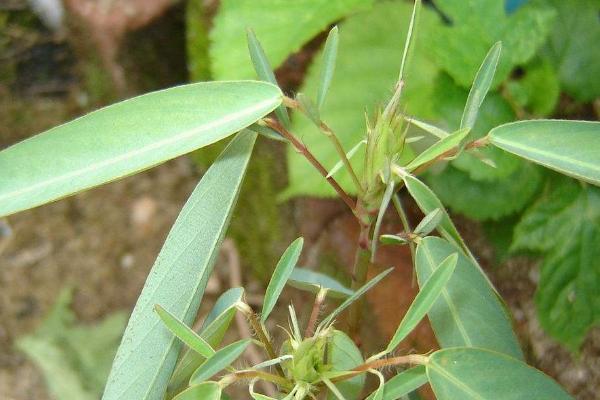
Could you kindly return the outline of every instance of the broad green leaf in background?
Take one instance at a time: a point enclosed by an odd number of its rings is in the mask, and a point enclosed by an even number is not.
[[[205,358],[212,356],[215,352],[213,348],[206,341],[190,328],[184,324],[166,310],[159,305],[155,305],[155,310],[168,329],[190,348]]]
[[[488,136],[492,144],[526,159],[562,173],[596,185],[600,185],[600,122],[582,121],[548,120],[532,120],[506,124],[493,129]]]
[[[347,371],[363,363],[364,361],[360,351],[349,337],[343,331],[335,330],[333,334],[328,348],[329,354],[329,362],[334,368],[332,372],[339,371]],[[336,383],[337,387],[347,400],[357,399],[360,394],[365,383],[366,378],[363,373],[345,381]],[[328,393],[328,399],[332,400],[336,398],[332,393]]]
[[[244,288],[231,288],[222,294],[217,300],[215,304],[203,323],[199,331],[201,337],[206,340],[211,347],[215,348],[219,346],[237,311],[236,304],[241,301],[244,292]],[[172,398],[174,394],[179,392],[186,387],[190,377],[195,370],[200,366],[205,358],[189,348],[178,363],[169,383],[167,399]]]
[[[460,128],[467,128],[472,129],[476,122],[479,110],[491,86],[500,57],[502,47],[501,42],[496,42],[490,49],[476,74],[467,99],[461,120]]]
[[[503,354],[483,349],[471,348],[452,348],[438,351],[432,354],[426,366],[428,377],[437,399],[442,400],[505,400],[540,399],[565,400],[572,399],[558,384],[545,374],[521,361]]]
[[[469,174],[449,165],[441,174],[428,174],[428,181],[444,204],[448,204],[454,212],[459,213],[476,220],[495,220],[515,213],[524,209],[530,202],[532,198],[539,190],[543,180],[543,175],[541,169],[534,165],[524,163],[522,167],[518,169],[501,181],[479,181],[471,180]]]
[[[340,305],[335,309],[325,318],[319,323],[319,328],[326,326],[332,322],[337,316],[365,293],[378,283],[393,270],[393,268],[389,268],[376,276],[370,280],[365,284],[357,290],[350,296]]]
[[[482,271],[469,259],[463,255],[459,254],[456,268],[452,276],[428,314],[436,337],[443,348],[459,346],[480,347],[495,350],[522,359],[523,355],[511,325],[510,319],[504,306]],[[417,246],[416,259],[417,278],[421,288],[439,265],[449,256],[456,253],[456,248],[445,240],[437,237],[428,237],[421,240]]]
[[[236,136],[206,173],[188,200],[171,230],[151,271],[134,309],[112,368],[103,400],[127,400],[131,399],[150,400],[162,399],[177,358],[180,346],[177,340],[161,322],[159,317],[153,311],[154,304],[161,304],[185,324],[190,325],[196,314],[207,282],[231,216],[256,137],[254,133],[244,131]]]
[[[126,315],[122,313],[111,314],[101,321],[92,325],[77,325],[75,317],[69,308],[72,296],[71,290],[65,289],[59,295],[52,309],[34,333],[16,339],[16,346],[27,355],[42,372],[52,398],[56,400],[97,400],[101,394],[126,321]]]
[[[600,248],[600,189],[560,176],[553,176],[541,196],[525,213],[515,229],[512,250],[528,250],[543,254],[540,279],[535,298],[541,324],[546,331],[566,345],[573,351],[577,351],[589,328],[600,322]]]
[[[558,80],[557,73],[552,65],[546,59],[536,59],[523,67],[523,75],[507,81],[506,86],[507,92],[514,102],[516,106],[526,110],[533,115],[539,117],[547,116],[552,114],[557,106],[560,95],[560,84]]]
[[[427,314],[442,292],[446,284],[454,272],[458,258],[458,253],[454,253],[449,256],[440,263],[424,284],[407,311],[388,345],[386,349],[387,353],[392,352],[399,345]]]
[[[491,46],[497,41],[501,41],[505,50],[498,66],[493,87],[506,79],[513,67],[524,64],[533,57],[546,39],[554,21],[555,13],[551,6],[530,2],[521,7],[514,13],[507,15],[502,1],[494,0],[463,1],[449,0],[435,0],[434,4],[448,19],[451,23],[441,26],[435,26],[425,32],[427,48],[440,67],[452,76],[457,83],[464,88],[470,87],[481,63]]]
[[[326,101],[321,111],[321,117],[337,134],[344,148],[348,150],[365,138],[365,107],[370,115],[390,97],[397,79],[409,22],[412,14],[412,3],[401,1],[376,2],[371,11],[358,14],[348,18],[338,25],[340,38],[336,69]],[[437,71],[435,65],[423,55],[423,48],[420,33],[438,22],[438,17],[430,9],[422,8],[420,17],[413,56],[405,71],[406,81],[403,93],[403,99],[409,113],[424,118],[432,117],[431,103],[432,82]],[[300,195],[332,196],[336,193],[326,184],[324,180],[305,160],[292,149],[288,149],[288,168],[290,180],[289,186],[283,194],[284,198]],[[313,125],[309,119],[298,114],[293,122],[293,131],[301,137],[306,145],[329,171],[338,162],[339,158],[333,147]],[[317,95],[322,54],[318,54],[309,69],[301,92],[313,97]],[[336,173],[336,179],[349,193],[355,189],[352,180],[344,169]],[[360,151],[351,162],[359,172],[363,164],[363,157]]]
[[[300,237],[290,244],[281,257],[273,273],[270,281],[266,290],[261,315],[261,322],[265,322],[275,306],[278,299],[289,277],[296,265],[303,247],[303,238]]]
[[[190,387],[190,388],[184,391],[175,397],[174,400],[221,400],[221,389],[217,382],[205,382],[198,385]]]
[[[399,373],[385,383],[384,388],[383,400],[396,400],[401,399],[408,394],[414,391],[429,381],[426,374],[426,369],[424,365],[419,365]],[[373,400],[373,395],[370,395],[366,400]]]
[[[253,72],[245,41],[245,32],[247,28],[253,29],[259,38],[273,67],[277,68],[290,54],[296,52],[307,42],[319,33],[326,29],[328,25],[355,12],[368,9],[372,5],[373,0],[296,0],[292,2],[284,0],[221,0],[210,36],[212,44],[210,51],[213,77],[219,79],[229,79],[252,78]]]
[[[345,298],[352,295],[354,292],[333,278],[322,273],[304,268],[300,268],[296,267],[291,274],[288,283],[292,286],[303,290],[307,290],[316,294],[321,288],[327,289],[329,297]]]
[[[600,23],[598,19],[598,14],[600,7],[600,1],[596,0],[544,0],[556,8],[558,16],[550,32],[549,40],[541,53],[550,60],[558,72],[563,89],[577,100],[583,102],[592,101],[600,96],[600,52],[595,49],[600,40]]]
[[[222,139],[242,129],[268,113],[282,102],[281,90],[271,84],[251,81],[213,82],[184,85],[139,96],[101,109],[16,144],[0,152],[0,216],[31,208],[140,171]]]
[[[190,379],[190,385],[200,384],[211,377],[229,366],[243,353],[247,346],[251,343],[251,339],[244,339],[226,346],[220,349],[213,355],[209,358],[195,371]]]

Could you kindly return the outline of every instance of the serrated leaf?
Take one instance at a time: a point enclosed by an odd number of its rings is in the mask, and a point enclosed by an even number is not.
[[[321,288],[327,289],[328,293],[331,297],[346,298],[354,293],[352,290],[346,287],[336,280],[324,274],[304,268],[295,267],[289,278],[288,283],[292,286],[303,290],[307,290],[316,294]]]
[[[328,98],[320,113],[322,119],[337,135],[344,148],[350,148],[365,138],[365,108],[370,116],[389,96],[396,82],[408,25],[412,14],[412,4],[400,1],[376,3],[371,11],[352,16],[339,24],[340,38],[336,70],[328,94]],[[421,35],[417,35],[413,57],[405,72],[406,82],[402,95],[409,113],[424,118],[432,118],[431,96],[433,89],[431,83],[437,72],[435,64],[424,56]],[[325,196],[335,196],[334,192],[324,180],[305,160],[292,149],[288,149],[288,162],[289,186],[281,196],[287,198],[300,195]],[[293,121],[292,130],[303,138],[303,142],[329,171],[339,161],[339,157],[327,140],[323,140],[323,135],[315,130],[311,121],[299,114]],[[318,54],[308,71],[301,92],[311,95],[317,94],[322,54]],[[439,23],[439,17],[428,8],[422,8],[418,27],[421,32],[427,30],[431,25]],[[348,193],[352,193],[356,190],[348,171],[342,170],[336,174],[336,179]],[[364,163],[363,155],[360,151],[352,160],[359,177]]]
[[[399,373],[385,383],[383,391],[383,400],[396,400],[400,399],[427,383],[428,379],[426,373],[426,369],[424,365],[419,365]],[[366,400],[374,400],[371,394]]]
[[[265,293],[261,316],[261,322],[265,322],[275,305],[287,281],[296,265],[303,247],[303,238],[300,237],[290,244],[281,257],[274,271]]]
[[[600,4],[597,0],[578,0],[574,1],[554,0],[547,0],[546,3],[551,4],[556,10],[559,16],[553,25],[546,45],[541,51],[552,63],[558,72],[562,86],[567,93],[582,102],[591,101],[600,97],[600,80],[596,77],[600,76],[600,53],[594,50],[600,40],[600,25],[598,21],[598,11]]]
[[[340,305],[325,318],[321,322],[318,327],[323,327],[329,324],[343,311],[370,289],[378,283],[393,270],[393,268],[389,268],[376,276],[369,281],[364,285],[357,290],[350,296]]]
[[[405,167],[407,170],[412,171],[419,167],[432,161],[441,156],[445,153],[459,146],[462,141],[470,132],[470,128],[462,128],[455,132],[454,132],[438,141],[421,153]]]
[[[155,310],[163,322],[171,332],[190,348],[205,358],[212,356],[215,352],[213,348],[200,336],[170,313],[159,305],[155,305]]]
[[[321,70],[317,95],[317,109],[321,109],[330,86],[336,64],[339,39],[338,29],[336,25],[330,31],[326,40],[323,51],[322,69]]]
[[[43,204],[140,171],[222,139],[242,129],[268,113],[281,103],[282,95],[278,88],[266,83],[247,81],[233,82],[206,82],[181,86],[142,95],[101,109],[16,144],[0,152],[0,217]]]
[[[426,365],[427,375],[437,399],[442,400],[453,400],[457,399],[474,400],[513,400],[529,398],[539,398],[557,400],[565,400],[572,399],[557,383],[540,371],[527,365],[521,361],[503,354],[483,349],[469,348],[454,348],[437,351],[431,355]]]
[[[192,375],[190,379],[190,385],[200,384],[229,366],[243,353],[247,346],[251,343],[251,339],[244,339],[226,346],[220,349],[203,363]]]
[[[349,336],[339,330],[335,330],[330,340],[328,349],[329,353],[329,364],[333,366],[332,372],[339,371],[347,371],[360,365],[364,362],[363,358],[360,351]],[[353,400],[358,398],[367,378],[363,375],[358,375],[350,379],[336,383],[338,389],[347,400]],[[331,392],[328,396],[330,400],[335,398]]]
[[[232,288],[223,293],[217,300],[215,304],[203,323],[199,331],[200,336],[212,347],[214,348],[219,346],[236,313],[235,305],[241,300],[244,292],[244,288]],[[187,384],[192,373],[201,365],[205,358],[189,348],[178,363],[168,385],[168,399],[172,398],[174,394],[180,392]]]
[[[550,335],[564,343],[573,351],[577,351],[588,330],[600,321],[600,296],[598,290],[600,283],[600,195],[600,189],[583,185],[563,177],[555,176],[548,183],[542,195],[525,213],[515,229],[512,250],[531,250],[543,254],[540,279],[535,298],[541,325]]]
[[[460,124],[460,128],[473,128],[475,124],[479,110],[491,86],[500,57],[502,46],[501,42],[496,42],[490,49],[482,63],[476,75],[469,93],[464,109]]]
[[[523,355],[511,326],[511,322],[503,304],[484,274],[473,262],[462,254],[458,254],[458,260],[454,273],[442,291],[441,295],[431,308],[428,314],[437,339],[442,348],[460,346],[487,348],[522,359]],[[416,253],[416,266],[418,282],[421,288],[442,261],[452,254],[456,253],[456,248],[445,240],[435,237],[426,237],[419,242]]]
[[[387,347],[386,352],[391,352],[400,344],[425,316],[429,311],[442,292],[446,284],[454,272],[458,258],[458,252],[450,255],[440,263],[424,284],[407,311]]]
[[[531,161],[562,173],[596,185],[600,185],[600,122],[584,121],[549,120],[532,120],[506,124],[493,129],[489,135],[491,143],[498,147]]]
[[[205,382],[191,387],[182,392],[172,400],[221,400],[221,389],[217,382]]]
[[[531,2],[509,15],[506,12],[502,1],[492,0],[465,1],[445,0],[434,0],[435,6],[453,23],[435,27],[426,31],[427,41],[426,47],[439,65],[463,88],[469,88],[477,71],[489,48],[497,41],[502,41],[505,51],[499,63],[493,84],[493,88],[506,79],[512,69],[516,66],[524,64],[533,57],[546,39],[551,29],[555,14],[554,10],[546,5]]]
[[[267,55],[276,69],[291,54],[299,50],[307,42],[334,22],[339,20],[352,13],[369,9],[373,0],[296,0],[292,2],[277,0],[222,0],[213,23],[213,28],[210,33],[211,45],[210,49],[211,67],[213,76],[218,79],[228,79],[248,78],[252,76],[252,70],[245,42],[245,29],[252,28],[261,39]]]
[[[134,309],[113,364],[110,377],[103,396],[103,400],[128,400],[133,398],[143,400],[160,400],[165,392],[179,352],[179,343],[160,322],[159,317],[152,310],[154,304],[161,304],[187,325],[191,324],[196,314],[234,207],[257,134],[245,131],[236,136],[206,173],[188,200],[171,230],[151,271]],[[133,378],[137,384],[130,384]]]
[[[539,167],[525,163],[523,166],[501,181],[473,181],[468,174],[448,165],[442,174],[430,174],[427,181],[445,204],[455,212],[476,220],[496,220],[516,213],[526,207],[538,191],[543,181],[543,176]]]

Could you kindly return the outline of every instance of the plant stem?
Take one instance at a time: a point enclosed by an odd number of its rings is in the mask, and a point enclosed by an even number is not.
[[[405,210],[400,199],[399,194],[395,194],[393,197],[393,202],[395,207],[397,211],[406,234],[408,235],[412,233],[412,228],[406,214]],[[415,258],[416,254],[415,244],[413,240],[409,240],[409,246],[413,263],[415,262]]]
[[[352,275],[352,289],[357,290],[366,283],[368,270],[370,263],[369,239],[369,235],[371,227],[371,223],[364,223],[360,221],[361,229],[356,250]],[[349,312],[348,332],[350,336],[360,348],[361,344],[359,334],[360,323],[362,318],[362,311],[364,304],[364,297],[361,297],[351,305]]]
[[[284,137],[289,140],[291,144],[295,147],[297,151],[305,157],[318,171],[322,175],[338,194],[355,215],[356,215],[356,202],[345,192],[334,178],[328,175],[328,171],[323,166],[300,140],[277,121],[270,118],[263,119],[268,126],[278,132]]]
[[[349,379],[355,376],[366,372],[371,369],[379,369],[384,367],[400,365],[413,365],[417,364],[424,365],[430,360],[427,356],[415,354],[407,355],[380,360],[376,360],[362,364],[354,368],[346,374],[331,379],[332,382],[337,382]]]
[[[316,295],[314,303],[308,323],[306,328],[304,338],[312,337],[314,335],[316,326],[318,319],[319,314],[322,308],[323,303],[326,297],[327,289],[321,288]]]

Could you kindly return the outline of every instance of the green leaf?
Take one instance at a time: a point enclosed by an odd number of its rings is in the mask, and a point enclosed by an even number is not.
[[[582,102],[592,101],[600,96],[600,57],[600,53],[594,50],[600,40],[600,24],[598,24],[598,11],[600,4],[597,0],[580,0],[567,2],[563,0],[547,0],[545,1],[555,7],[559,15],[552,27],[547,45],[543,49],[543,53],[553,64],[558,72],[562,86],[567,93]]]
[[[588,186],[560,176],[555,176],[550,180],[541,196],[525,213],[515,229],[512,250],[531,250],[543,254],[540,279],[535,298],[541,325],[550,335],[564,343],[573,351],[577,351],[589,329],[600,322],[600,247],[600,189]]]
[[[473,128],[475,124],[479,110],[491,86],[501,53],[502,46],[501,42],[496,42],[490,49],[480,67],[476,75],[467,99],[461,120],[460,128]]]
[[[319,327],[320,328],[328,325],[343,311],[370,289],[378,283],[394,269],[390,268],[377,275],[356,291],[350,296],[340,305],[331,313],[324,319],[320,322]]]
[[[213,348],[200,336],[190,328],[184,324],[166,310],[159,305],[155,305],[155,310],[163,322],[171,332],[190,348],[205,358],[212,356],[215,352]]]
[[[330,30],[330,31],[326,40],[323,52],[322,69],[321,69],[317,99],[317,108],[321,109],[323,105],[327,92],[329,89],[335,68],[337,56],[339,37],[337,25]]]
[[[412,171],[419,167],[432,161],[441,156],[445,153],[459,146],[462,141],[470,132],[470,128],[463,128],[443,138],[438,141],[421,153],[406,166],[406,170]]]
[[[279,67],[289,55],[299,50],[305,43],[324,30],[332,23],[339,20],[352,13],[369,9],[373,0],[296,0],[292,2],[283,2],[279,0],[221,0],[210,36],[212,44],[210,48],[211,66],[214,77],[218,79],[231,79],[248,78],[252,76],[252,69],[248,56],[245,40],[245,29],[252,28],[261,39],[268,57],[275,68]]]
[[[444,215],[443,210],[437,208],[432,211],[426,214],[425,216],[415,228],[413,232],[417,235],[423,236],[427,235],[433,231],[441,221]]]
[[[360,351],[356,346],[350,337],[348,337],[343,331],[335,330],[330,340],[328,349],[329,355],[329,364],[332,365],[333,371],[347,371],[360,365],[364,362],[363,358]],[[359,398],[360,393],[365,383],[366,379],[365,375],[358,375],[350,379],[336,383],[337,388],[346,399],[351,400]],[[330,400],[335,398],[331,392],[328,396]]]
[[[101,321],[92,325],[77,325],[75,316],[69,308],[72,297],[72,290],[64,289],[60,293],[48,315],[34,333],[16,339],[16,345],[41,371],[51,396],[60,400],[72,399],[95,400],[101,395],[119,340],[126,323],[126,315],[119,313],[111,314]]]
[[[504,9],[504,2],[495,0],[462,1],[450,0],[435,0],[434,3],[451,23],[434,27],[424,32],[426,36],[426,46],[432,57],[463,88],[469,88],[478,69],[487,52],[494,43],[501,41],[505,49],[504,54],[499,63],[493,83],[493,87],[505,80],[515,66],[522,65],[532,58],[543,44],[551,29],[555,14],[554,10],[549,6],[530,2],[508,16]]]
[[[468,399],[481,400],[553,399],[551,400],[572,399],[559,385],[546,375],[521,361],[500,353],[483,349],[469,348],[453,348],[437,351],[431,355],[426,365],[427,375],[437,399],[442,400]]]
[[[172,400],[221,400],[221,389],[217,382],[205,382],[191,387],[182,392]]]
[[[272,84],[278,86],[273,70],[261,45],[253,31],[248,28],[247,35],[248,49],[254,68],[259,79]],[[289,116],[286,107],[281,105],[275,109],[275,113],[279,120],[285,127],[289,127],[290,123]]]
[[[242,298],[244,292],[244,288],[232,288],[223,293],[217,300],[215,304],[205,320],[199,332],[201,337],[206,340],[209,345],[214,348],[219,346],[237,311],[235,306]],[[168,399],[172,398],[174,394],[179,393],[186,386],[192,374],[202,363],[206,359],[194,351],[189,348],[178,363],[169,383],[168,388]]]
[[[349,149],[365,138],[365,108],[371,116],[390,94],[398,78],[398,69],[412,12],[412,4],[402,1],[375,2],[372,11],[353,15],[338,25],[341,39],[339,46],[336,69],[326,102],[321,110],[320,116],[336,134],[345,149]],[[432,82],[437,72],[435,64],[424,56],[421,35],[417,35],[412,60],[405,70],[406,82],[402,95],[409,113],[424,118],[432,118],[431,96],[433,89]],[[320,175],[303,158],[292,149],[288,149],[288,163],[289,185],[281,197],[286,198],[300,195],[323,196],[335,196],[334,192]],[[339,157],[327,140],[323,140],[323,134],[314,129],[312,121],[298,113],[293,119],[292,130],[303,138],[303,142],[329,171],[339,161]],[[321,60],[323,56],[321,52],[309,68],[301,92],[314,97],[318,92]],[[427,30],[431,25],[439,23],[439,17],[429,8],[422,8],[419,22],[419,31]],[[356,189],[347,170],[343,169],[336,174],[336,179],[346,191],[353,193]],[[359,176],[364,163],[364,156],[362,150],[353,158],[352,163]]]
[[[222,139],[242,129],[268,113],[281,103],[282,95],[278,88],[266,83],[247,81],[241,82],[213,82],[185,85],[147,94],[106,107],[70,122],[59,126],[12,146],[0,152],[0,216],[31,208],[140,171]]]
[[[600,122],[582,121],[548,120],[534,120],[530,121],[521,121],[503,125],[493,129],[489,135],[491,143],[498,147],[524,158],[562,173],[596,185],[600,185]]]
[[[373,239],[371,243],[371,262],[373,263],[375,259],[377,252],[377,246],[379,242],[380,231],[384,216],[388,208],[390,202],[395,191],[395,183],[393,179],[389,179],[386,184],[386,188],[381,200],[373,232]]]
[[[190,385],[200,384],[229,366],[240,356],[251,342],[251,339],[244,339],[226,346],[219,350],[209,358],[195,371],[190,379]]]
[[[174,316],[189,325],[194,320],[207,282],[231,216],[256,137],[254,133],[242,132],[236,136],[206,173],[183,208],[157,258],[134,309],[112,368],[103,399],[107,400],[152,399],[157,400],[162,399],[177,358],[180,346],[176,338],[169,334],[152,309],[155,304],[161,304],[172,312]],[[135,384],[130,383],[135,378]]]
[[[470,259],[459,253],[456,269],[439,297],[431,308],[428,314],[437,339],[443,348],[456,346],[481,347],[498,351],[522,359],[523,356],[515,335],[512,330],[511,323],[504,306],[482,271]],[[455,247],[443,239],[435,237],[428,237],[421,240],[418,245],[416,255],[416,268],[419,285],[421,289],[440,263],[456,251]]]
[[[422,288],[417,295],[407,311],[386,349],[386,352],[392,352],[408,335],[417,325],[429,311],[440,295],[454,272],[458,258],[458,253],[454,253],[444,259],[422,286]]]
[[[420,366],[413,367],[396,375],[385,383],[384,388],[383,400],[396,400],[401,399],[406,395],[424,385],[428,381],[426,373],[426,369],[424,365],[418,365]],[[366,400],[373,400],[373,395],[370,395]]]
[[[336,280],[327,275],[304,268],[295,267],[289,278],[288,282],[290,285],[299,289],[306,290],[316,294],[321,288],[327,289],[328,293],[331,297],[344,298],[351,296],[354,292],[350,289],[346,287]]]
[[[303,244],[303,238],[300,237],[290,244],[281,257],[273,273],[270,281],[266,290],[263,305],[261,316],[261,322],[265,322],[275,306],[278,299],[288,279],[296,265],[302,250]]]
[[[413,118],[406,118],[406,121],[414,125],[427,132],[440,139],[442,139],[450,135],[450,133],[438,127],[423,121],[418,120]]]
[[[539,190],[543,180],[543,174],[539,167],[529,164],[525,164],[502,181],[473,181],[468,174],[452,166],[447,167],[442,174],[430,174],[427,180],[443,202],[449,206],[454,212],[459,213],[476,220],[496,220],[516,213],[525,208]]]
[[[527,110],[532,114],[539,117],[547,116],[553,114],[559,100],[560,94],[560,84],[558,80],[557,73],[552,65],[546,59],[537,59],[523,67],[523,76],[509,80],[506,84],[507,91],[517,106]]]

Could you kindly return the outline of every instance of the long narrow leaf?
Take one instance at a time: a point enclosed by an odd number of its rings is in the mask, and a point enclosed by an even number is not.
[[[273,70],[264,51],[253,30],[249,29],[247,31],[247,39],[250,56],[255,70],[259,79],[272,84],[278,86]],[[281,105],[275,109],[276,116],[285,127],[290,127],[290,121],[288,113],[285,106]]]
[[[264,323],[273,309],[282,291],[298,260],[303,246],[303,238],[297,238],[285,251],[281,257],[273,273],[272,277],[266,290],[261,316],[261,321]]]
[[[442,139],[435,143],[420,154],[406,166],[406,170],[412,171],[420,166],[430,162],[443,155],[454,148],[458,147],[463,139],[468,135],[470,128],[465,128],[457,131]]]
[[[378,283],[393,270],[393,268],[389,268],[376,276],[356,291],[353,295],[349,297],[339,306],[327,317],[319,323],[319,327],[323,327],[329,324],[343,311],[370,289]]]
[[[373,233],[373,239],[371,245],[371,262],[374,262],[376,256],[378,243],[379,243],[379,236],[384,215],[388,208],[390,202],[394,193],[395,187],[395,183],[393,179],[389,179],[386,185],[386,189],[383,195],[381,203],[379,209]]]
[[[207,358],[213,355],[215,351],[206,341],[190,328],[166,310],[159,305],[155,305],[155,309],[160,318],[170,331],[191,349],[192,349],[204,357]]]
[[[234,207],[249,160],[256,137],[254,133],[242,132],[231,142],[203,177],[179,215],[151,271],[129,321],[111,371],[103,398],[105,400],[161,400],[178,356],[180,346],[177,339],[169,333],[153,310],[154,304],[161,304],[169,309],[175,317],[190,325],[195,317]]]
[[[327,294],[332,297],[345,298],[352,295],[354,292],[350,289],[346,287],[336,280],[324,274],[304,268],[300,268],[296,267],[292,272],[289,278],[289,284],[294,287],[302,290],[306,290],[316,294],[321,288],[327,289]]]
[[[204,383],[190,387],[176,396],[173,400],[217,400],[221,399],[221,389],[217,382],[205,382]]]
[[[416,0],[414,5],[408,30],[400,68],[399,77],[398,82],[405,80],[404,72],[407,64],[411,55],[414,44],[415,39],[413,37],[416,29],[416,25],[418,21],[421,8],[421,0]]]
[[[454,253],[443,260],[440,264],[427,280],[406,313],[387,347],[386,352],[391,352],[400,344],[425,316],[438,298],[454,271],[457,263],[458,254]]]
[[[334,73],[337,55],[339,39],[338,29],[336,25],[330,31],[324,46],[323,55],[322,67],[320,75],[317,99],[317,108],[321,110]]]
[[[467,99],[461,120],[460,128],[467,128],[472,129],[475,124],[479,110],[492,84],[495,73],[499,60],[502,46],[501,42],[496,42],[488,52],[477,73]]]
[[[268,113],[282,102],[282,94],[277,87],[264,82],[241,81],[237,82],[205,82],[176,87],[139,96],[101,109],[16,144],[0,152],[0,217],[43,204],[135,173],[220,140],[242,129]]]
[[[243,353],[247,346],[251,343],[251,339],[244,339],[233,343],[220,349],[212,356],[205,361],[194,373],[190,379],[190,385],[200,384],[211,377],[229,366]]]
[[[407,121],[412,124],[440,139],[443,139],[451,134],[440,128],[426,122],[422,121],[412,118],[406,118]]]

